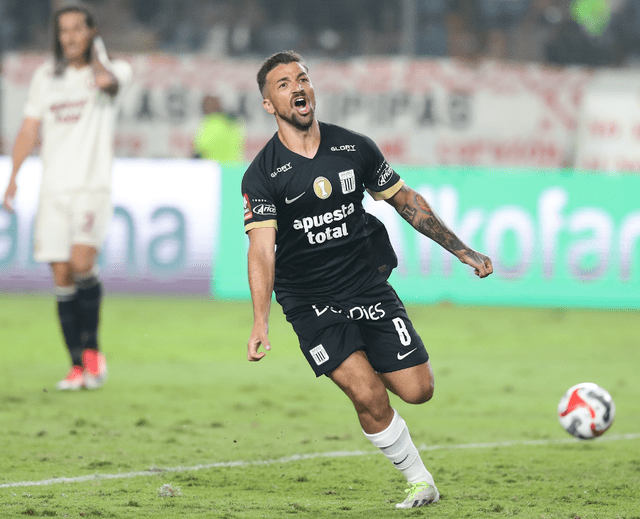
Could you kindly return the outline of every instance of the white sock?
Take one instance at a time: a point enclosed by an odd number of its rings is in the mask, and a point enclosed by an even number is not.
[[[430,485],[435,486],[434,481],[432,476],[423,463],[417,449],[413,443],[405,421],[400,416],[394,408],[394,416],[389,426],[384,430],[378,433],[370,434],[363,432],[373,445],[381,449],[383,453],[394,465],[398,469],[403,473],[409,483],[413,483],[425,481]]]
[[[72,285],[68,286],[54,286],[53,292],[57,300],[62,302],[71,300],[75,298],[77,294],[77,289],[76,285]]]

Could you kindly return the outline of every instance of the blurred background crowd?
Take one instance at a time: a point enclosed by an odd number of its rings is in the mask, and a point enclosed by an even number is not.
[[[563,65],[571,64],[614,67],[640,67],[640,0],[298,0],[286,2],[278,0],[89,0],[109,48],[114,51],[184,53],[231,57],[264,56],[285,48],[294,48],[304,55],[337,59],[369,55],[451,57],[473,60],[484,58]],[[5,51],[43,50],[51,46],[50,15],[60,2],[53,0],[0,0],[0,48]]]
[[[232,160],[251,160],[274,132],[273,120],[261,107],[254,73],[266,57],[285,48],[300,51],[312,68],[323,120],[369,134],[394,164],[459,164],[479,166],[566,168],[594,171],[640,171],[640,0],[85,0],[111,55],[128,60],[134,69],[134,82],[123,96],[116,141],[116,154],[121,157],[174,158],[200,157],[229,161],[228,154],[212,155],[207,148],[219,150],[225,137],[236,135],[244,151]],[[36,66],[50,56],[53,44],[52,13],[77,0],[0,0],[0,153],[8,154],[21,121],[29,80]]]

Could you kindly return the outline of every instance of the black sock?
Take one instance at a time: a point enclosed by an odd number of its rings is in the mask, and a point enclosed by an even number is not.
[[[56,295],[59,320],[66,345],[71,357],[72,364],[76,366],[82,366],[82,353],[83,349],[80,342],[77,315],[77,308],[78,302],[75,287],[56,287],[55,291]]]
[[[102,292],[102,286],[99,280],[94,274],[89,277],[85,276],[77,276],[77,298],[78,306],[77,311],[81,345],[83,350],[87,348],[99,350],[97,339],[99,322],[99,315]]]

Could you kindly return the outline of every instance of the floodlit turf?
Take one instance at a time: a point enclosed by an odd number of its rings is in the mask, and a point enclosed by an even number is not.
[[[271,324],[272,351],[259,363],[246,362],[246,344],[252,321],[250,304],[187,299],[106,297],[103,312],[102,341],[110,369],[109,383],[101,390],[60,393],[53,388],[68,368],[51,297],[1,294],[0,307],[0,517],[225,518],[341,517],[368,518],[431,516],[441,518],[512,517],[535,518],[640,518],[640,386],[638,382],[640,330],[638,313],[494,308],[410,307],[409,312],[432,357],[436,383],[435,399],[421,406],[410,406],[393,398],[440,489],[442,501],[428,508],[400,511],[392,507],[405,495],[403,477],[364,439],[348,399],[326,378],[316,379],[299,352],[293,333],[275,304]],[[558,401],[568,387],[582,381],[596,382],[611,393],[617,405],[616,421],[603,438],[589,442],[572,442],[554,417]],[[59,477],[48,485],[36,484]]]

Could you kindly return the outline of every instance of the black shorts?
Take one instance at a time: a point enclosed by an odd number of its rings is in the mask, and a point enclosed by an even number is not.
[[[376,372],[386,373],[396,371],[425,363],[430,359],[420,337],[414,328],[400,299],[389,283],[385,282],[349,300],[335,301],[304,301],[287,298],[282,307],[287,319],[292,325],[299,339],[301,349],[317,376],[329,373],[334,370],[355,351],[362,350],[367,356],[370,363]]]

